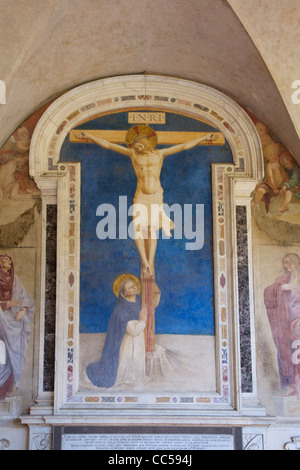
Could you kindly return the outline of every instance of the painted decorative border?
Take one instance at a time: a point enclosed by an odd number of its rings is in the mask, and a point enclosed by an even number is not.
[[[218,215],[215,219],[215,252],[217,253],[215,265],[215,298],[217,351],[218,393],[210,394],[193,394],[181,393],[172,395],[152,393],[147,395],[135,393],[128,394],[124,393],[108,392],[90,393],[78,391],[79,340],[78,336],[80,311],[78,298],[80,287],[80,193],[80,165],[62,163],[59,167],[59,171],[66,173],[64,178],[60,180],[62,188],[64,205],[62,214],[58,209],[58,231],[61,235],[58,241],[57,259],[61,260],[59,272],[64,274],[59,276],[57,295],[58,299],[57,310],[60,306],[64,295],[64,317],[58,319],[58,329],[65,331],[60,377],[66,377],[66,381],[57,381],[57,385],[63,385],[63,391],[56,387],[63,395],[65,404],[84,404],[88,407],[99,405],[120,405],[124,404],[149,405],[196,405],[203,406],[221,404],[231,406],[230,384],[231,380],[230,373],[229,329],[230,307],[228,296],[229,282],[227,260],[227,249],[228,241],[225,234],[229,231],[226,225],[228,205],[225,200],[224,185],[227,174],[232,175],[235,167],[228,165],[223,166],[214,165],[213,172],[214,213]]]
[[[59,98],[49,106],[37,125],[31,140],[30,161],[30,174],[37,179],[52,173],[59,175],[58,165],[60,149],[70,130],[84,121],[91,119],[101,114],[119,111],[129,108],[159,108],[192,116],[209,121],[222,132],[232,148],[236,172],[243,173],[256,180],[260,180],[263,174],[263,161],[261,157],[261,144],[253,123],[249,117],[237,104],[221,93],[209,87],[185,80],[179,80],[167,77],[151,76],[132,76],[118,77],[96,81],[76,88]],[[126,89],[133,90],[130,94],[123,94]]]

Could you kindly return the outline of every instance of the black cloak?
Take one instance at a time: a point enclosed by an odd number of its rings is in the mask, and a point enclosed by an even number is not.
[[[118,368],[120,347],[126,331],[127,323],[133,320],[139,320],[139,313],[142,307],[142,295],[136,295],[136,302],[128,302],[120,293],[119,295],[117,303],[111,315],[102,354],[100,361],[88,365],[86,372],[89,379],[95,386],[108,388],[113,386],[115,382]]]

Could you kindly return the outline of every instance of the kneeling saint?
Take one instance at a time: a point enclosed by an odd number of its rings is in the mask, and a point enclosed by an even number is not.
[[[146,308],[142,308],[142,295],[138,293],[138,289],[134,282],[129,280],[124,282],[121,287],[117,303],[114,309],[110,319],[103,350],[100,361],[90,364],[86,370],[87,376],[94,386],[109,388],[115,385],[141,383],[146,378],[145,369],[145,348],[144,331],[146,324],[147,313]],[[158,296],[159,290],[155,285],[156,293]]]

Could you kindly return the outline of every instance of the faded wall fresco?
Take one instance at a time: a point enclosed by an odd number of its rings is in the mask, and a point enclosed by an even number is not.
[[[1,416],[8,417],[11,413],[24,412],[32,405],[34,392],[36,385],[33,375],[34,353],[37,347],[34,343],[37,311],[38,287],[40,263],[39,256],[41,239],[40,226],[41,198],[39,190],[33,180],[29,175],[29,152],[31,136],[38,120],[48,106],[45,106],[29,118],[13,133],[0,150],[0,327],[0,399],[3,404],[1,408]]]
[[[256,187],[253,193],[252,203],[253,215],[258,226],[262,230],[267,234],[275,241],[283,245],[290,245],[299,243],[300,235],[300,167],[292,156],[288,151],[270,132],[263,123],[256,121],[256,127],[261,140],[263,151],[265,171],[265,177]]]
[[[265,177],[253,190],[251,204],[252,210],[254,266],[254,278],[258,364],[258,387],[261,398],[268,411],[275,414],[292,416],[300,413],[300,383],[299,379],[300,347],[300,240],[300,168],[292,156],[264,124],[254,119],[262,144],[265,168]]]

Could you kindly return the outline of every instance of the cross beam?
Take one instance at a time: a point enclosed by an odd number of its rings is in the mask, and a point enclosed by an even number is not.
[[[158,141],[158,145],[174,145],[186,142],[190,140],[206,136],[209,132],[189,132],[155,131],[157,135]],[[86,130],[90,134],[96,137],[102,138],[110,142],[115,143],[124,144],[126,141],[126,137],[127,131],[117,130]],[[213,137],[213,141],[202,141],[199,145],[205,146],[210,145],[217,146],[221,146],[225,144],[225,139],[223,134],[219,132],[212,132]],[[76,129],[78,130],[70,130],[70,142],[75,143],[82,143],[87,142],[87,139],[79,138],[74,135],[79,134],[84,130]]]

